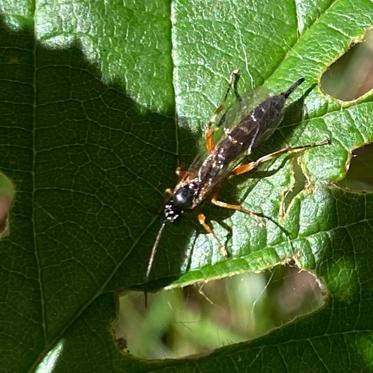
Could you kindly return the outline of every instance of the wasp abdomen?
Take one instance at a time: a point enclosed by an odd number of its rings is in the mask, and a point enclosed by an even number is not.
[[[301,79],[296,82],[286,91],[278,95],[270,96],[260,104],[253,109],[249,114],[242,117],[238,125],[227,133],[225,138],[221,142],[217,144],[214,150],[206,159],[201,166],[199,173],[199,179],[202,183],[207,185],[212,184],[215,179],[226,165],[239,158],[239,156],[245,152],[250,154],[252,150],[269,138],[277,128],[283,117],[284,108],[286,100],[296,87],[304,81]]]

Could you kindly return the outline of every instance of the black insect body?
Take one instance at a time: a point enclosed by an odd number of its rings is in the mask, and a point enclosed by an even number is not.
[[[282,154],[294,151],[299,151],[312,147],[326,144],[328,141],[310,145],[290,148],[283,148],[249,163],[241,164],[244,157],[250,154],[272,135],[280,123],[283,117],[286,100],[290,95],[305,79],[301,78],[294,83],[284,92],[277,95],[270,96],[256,106],[247,113],[244,109],[237,113],[233,112],[230,107],[223,115],[216,127],[224,127],[228,118],[233,119],[237,123],[231,129],[227,130],[221,140],[215,145],[213,141],[213,131],[212,126],[214,119],[210,120],[205,135],[208,154],[205,158],[197,157],[190,167],[186,172],[179,172],[181,179],[172,192],[169,200],[165,203],[164,212],[164,219],[153,246],[146,273],[146,279],[149,277],[156,250],[163,230],[167,222],[174,223],[187,210],[193,210],[204,201],[207,197],[211,196],[211,203],[221,207],[240,211],[257,217],[262,215],[248,210],[239,205],[233,205],[218,200],[214,194],[217,185],[229,174],[237,175],[249,172],[261,164]],[[234,71],[231,76],[230,84],[222,102],[215,111],[212,118],[216,117],[223,109],[226,99],[232,87],[239,103],[235,107],[243,108],[242,100],[237,91],[238,71]],[[205,216],[200,213],[197,218],[207,232],[213,234],[221,247],[224,255],[228,255],[224,247],[214,233],[212,229],[205,221]]]
[[[188,170],[185,176],[177,185],[172,196],[165,206],[165,216],[166,220],[173,222],[187,209],[194,209],[203,201],[212,189],[226,174],[225,170],[226,166],[238,159],[245,154],[251,154],[253,150],[270,137],[276,129],[282,118],[286,99],[305,79],[299,79],[285,92],[275,96],[271,96],[252,110],[249,115],[245,116],[237,126],[231,130],[227,131],[226,135],[214,148],[203,162],[198,170]]]

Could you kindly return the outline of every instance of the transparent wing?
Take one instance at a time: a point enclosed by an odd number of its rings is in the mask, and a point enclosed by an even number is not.
[[[212,127],[213,133],[213,140],[216,145],[215,150],[225,140],[227,131],[239,125],[243,119],[249,115],[252,110],[269,96],[269,91],[264,87],[260,87],[246,95],[240,100],[236,99],[220,116],[216,125]],[[203,186],[202,199],[218,184],[233,171],[234,168],[238,166],[246,155],[246,153],[242,153],[233,160],[226,164],[212,177],[202,181]],[[190,180],[198,176],[202,167],[208,167],[213,165],[208,164],[213,155],[208,153],[205,142],[200,148],[198,155],[196,156],[181,181]],[[256,127],[252,127],[253,136],[255,136]]]
[[[242,120],[245,117],[257,106],[260,104],[267,98],[271,95],[270,91],[264,86],[261,86],[243,96],[241,100],[236,99],[225,111],[222,115],[217,124],[217,127],[222,128],[228,129],[233,128],[239,124]]]

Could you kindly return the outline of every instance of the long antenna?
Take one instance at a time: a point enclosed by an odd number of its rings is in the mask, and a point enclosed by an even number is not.
[[[163,231],[166,224],[166,220],[164,220],[159,230],[151,251],[145,276],[145,278],[146,282],[149,278],[153,264],[155,256],[161,237]],[[147,292],[145,289],[144,294],[144,304],[146,310],[148,302]]]
[[[161,237],[163,231],[166,224],[166,220],[164,220],[158,232],[157,236],[153,245],[148,263],[147,270],[146,269],[145,279],[148,280],[153,264],[155,256]]]

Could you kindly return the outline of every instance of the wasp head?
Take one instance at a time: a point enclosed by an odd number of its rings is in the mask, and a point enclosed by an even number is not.
[[[181,215],[185,209],[191,209],[193,204],[194,197],[196,193],[196,185],[193,183],[189,183],[182,186],[175,190],[172,196],[169,200],[165,205],[164,210],[165,217],[167,221],[173,222],[177,220]]]

